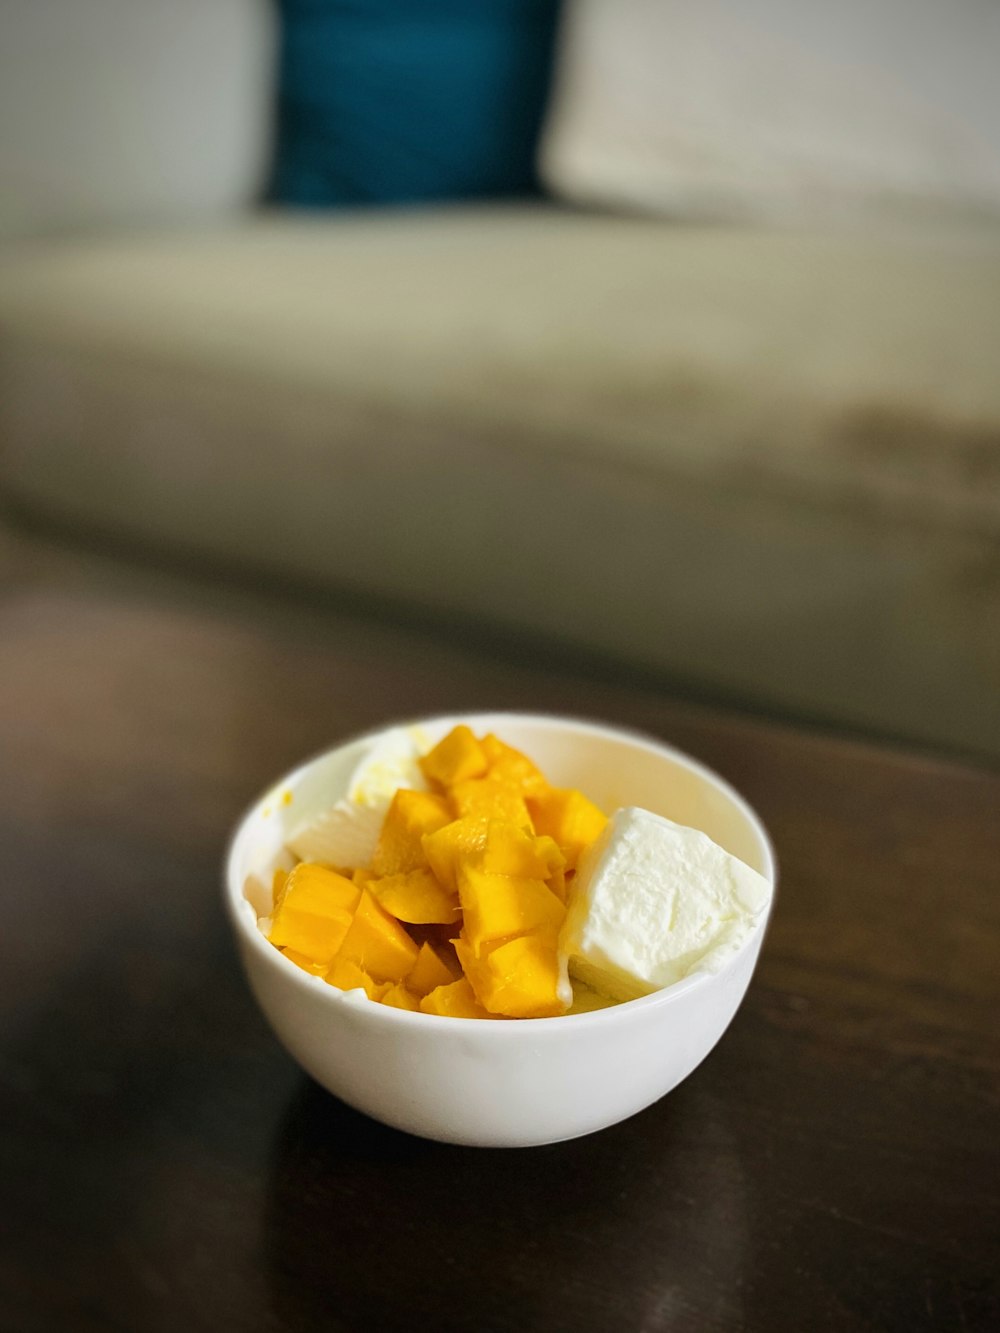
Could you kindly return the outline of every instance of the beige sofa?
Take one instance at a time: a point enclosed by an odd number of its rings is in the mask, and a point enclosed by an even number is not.
[[[865,232],[680,226],[542,205],[301,218],[251,209],[252,171],[180,227],[140,228],[109,217],[96,235],[65,224],[49,239],[13,234],[0,250],[0,491],[10,511],[155,546],[456,613],[601,653],[706,692],[784,712],[1000,758],[1000,228],[960,219]]]

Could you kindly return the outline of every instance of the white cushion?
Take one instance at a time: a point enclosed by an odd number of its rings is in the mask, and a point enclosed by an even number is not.
[[[267,167],[273,98],[274,20],[269,0],[2,0],[0,16],[0,237],[106,226],[201,220],[241,209],[259,195]]]
[[[552,189],[570,200],[639,207],[681,218],[759,219],[782,222],[853,220],[904,208],[1000,210],[1000,6],[973,0],[634,0],[569,0],[555,95],[541,157],[543,175]]]

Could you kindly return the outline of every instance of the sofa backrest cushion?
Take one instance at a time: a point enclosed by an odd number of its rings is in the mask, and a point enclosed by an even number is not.
[[[536,188],[535,153],[549,86],[558,0],[304,0],[282,0],[283,42],[277,162],[272,196],[280,203],[309,207],[398,204],[532,193]]]
[[[119,225],[161,224],[206,219],[239,210],[260,196],[268,170],[274,82],[275,24],[271,0],[2,0],[0,14],[0,238]]]
[[[846,221],[887,213],[967,210],[1000,213],[1000,5],[979,0],[619,0],[573,0],[567,11],[553,104],[543,148],[543,177],[554,192],[574,202],[633,207],[687,220]]]

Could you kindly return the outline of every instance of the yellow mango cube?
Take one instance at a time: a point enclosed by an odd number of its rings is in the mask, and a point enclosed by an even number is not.
[[[448,804],[443,797],[432,793],[401,789],[395,793],[385,817],[371,865],[371,871],[376,878],[405,873],[415,869],[426,868],[427,862],[422,845],[422,836],[435,831],[451,821],[453,817]]]
[[[280,947],[289,948],[318,964],[328,964],[337,953],[350,928],[361,894],[360,889],[349,880],[325,867],[311,863],[300,863],[288,874],[273,912],[269,941]]]
[[[556,870],[546,878],[546,884],[561,903],[568,904],[568,887],[565,869],[561,868]]]
[[[566,909],[542,880],[489,873],[463,863],[459,869],[459,891],[466,939],[477,954],[485,943],[539,929],[557,932],[565,917]]]
[[[287,881],[289,872],[281,868],[276,868],[273,874],[272,881],[272,900],[275,905],[279,901],[285,885]]]
[[[419,952],[418,947],[399,922],[381,907],[368,890],[360,889],[360,900],[349,929],[344,937],[337,959],[354,963],[376,981],[398,982],[403,980],[415,964]]]
[[[370,1000],[378,1001],[391,988],[391,982],[376,982],[367,972],[352,961],[342,958],[336,958],[326,974],[326,982],[342,990],[363,989]]]
[[[459,980],[449,984],[439,986],[420,1000],[420,1012],[449,1017],[490,1019],[494,1016],[479,1003],[468,979],[464,977]]]
[[[482,738],[480,745],[488,763],[487,773],[489,777],[502,780],[518,788],[526,795],[540,795],[549,788],[546,780],[536,765],[521,752],[503,742],[492,733]]]
[[[476,815],[456,820],[424,838],[423,847],[432,871],[442,884],[457,891],[459,865],[467,862],[492,873],[519,874],[527,877],[549,879],[565,867],[565,858],[554,840],[548,837],[537,838],[527,829],[516,823]]]
[[[451,730],[430,752],[418,761],[425,778],[430,782],[446,788],[464,780],[481,776],[487,770],[487,759],[469,726],[459,725]]]
[[[388,986],[380,998],[380,1002],[389,1006],[411,1011],[418,1011],[420,1006],[420,998],[411,991],[402,983],[398,983]]]
[[[491,1013],[517,1018],[556,1017],[566,1011],[567,1006],[559,995],[560,969],[554,940],[530,934],[488,948],[477,958],[460,940],[459,953],[477,999]]]
[[[566,857],[566,869],[575,869],[582,851],[597,839],[608,819],[599,808],[578,790],[550,788],[546,793],[528,798],[528,806],[536,832],[540,835],[548,835],[556,842]]]
[[[459,974],[450,967],[440,951],[429,941],[424,941],[420,947],[417,960],[405,979],[407,988],[421,997],[426,995],[439,986],[448,985],[459,979]]]
[[[369,880],[366,886],[384,909],[401,921],[414,924],[453,923],[459,920],[461,912],[457,894],[448,892],[429,869],[418,869],[405,873]]]
[[[467,854],[468,862],[489,873],[544,879],[565,865],[565,858],[554,840],[549,837],[539,838],[514,824],[499,820],[489,820],[482,847]]]
[[[432,871],[439,882],[452,892],[457,893],[457,875],[459,862],[485,847],[489,821],[481,817],[470,817],[452,821],[433,833],[424,835],[422,842],[424,853]]]
[[[534,833],[532,818],[524,796],[517,787],[500,779],[486,777],[459,782],[448,791],[454,819],[463,819],[473,817],[506,822]]]
[[[285,948],[280,952],[298,967],[312,975],[319,976],[324,976],[329,966],[325,963],[317,963],[303,954],[291,949]]]

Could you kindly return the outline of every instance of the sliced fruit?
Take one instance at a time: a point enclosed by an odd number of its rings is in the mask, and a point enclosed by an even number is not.
[[[442,952],[429,942],[425,941],[420,947],[417,959],[405,980],[406,986],[420,997],[425,996],[439,986],[448,985],[459,979],[459,971],[449,966]]]
[[[349,929],[344,937],[337,959],[353,963],[377,981],[401,982],[415,964],[419,952],[418,947],[398,921],[382,908],[367,889],[361,889],[359,902]]]
[[[389,1006],[411,1011],[418,1011],[420,1006],[420,998],[401,983],[397,983],[388,987],[381,996],[381,1003]]]
[[[488,776],[501,779],[517,787],[526,795],[539,795],[548,789],[548,783],[538,767],[521,752],[508,745],[492,734],[488,734],[479,742],[488,762]]]
[[[372,872],[376,878],[403,873],[428,866],[421,842],[424,835],[435,831],[451,821],[453,817],[445,798],[432,793],[401,789],[395,793],[385,817],[371,867]]]
[[[370,1000],[379,1000],[391,987],[391,983],[385,982],[379,983],[355,963],[343,958],[337,958],[326,974],[326,982],[338,988],[344,990],[363,989]]]
[[[566,869],[575,869],[583,850],[597,839],[608,820],[599,808],[578,790],[551,788],[547,792],[529,798],[528,805],[536,832],[540,835],[548,835],[556,842],[566,857]]]
[[[482,748],[469,727],[465,725],[458,725],[451,730],[429,753],[419,760],[420,769],[428,780],[442,787],[449,787],[458,782],[481,776],[487,770],[487,760]]]
[[[468,979],[464,977],[455,982],[437,987],[420,1001],[420,1012],[451,1017],[478,1018],[491,1018],[495,1017],[479,1003]]]
[[[478,958],[461,940],[457,948],[478,1001],[491,1013],[516,1018],[556,1017],[566,1011],[567,1005],[560,994],[560,967],[554,940],[532,934],[487,947]]]
[[[463,863],[459,870],[459,893],[463,912],[464,930],[467,941],[477,953],[486,943],[540,929],[557,931],[565,916],[566,909],[542,880],[489,873]]]
[[[459,920],[461,911],[457,895],[445,889],[430,869],[421,868],[404,873],[369,880],[366,886],[384,909],[398,919],[407,923],[428,924],[437,923],[450,924]]]
[[[274,909],[269,939],[275,945],[291,949],[318,964],[328,964],[337,953],[349,929],[362,891],[348,879],[325,867],[309,863],[300,863],[288,875]]]

